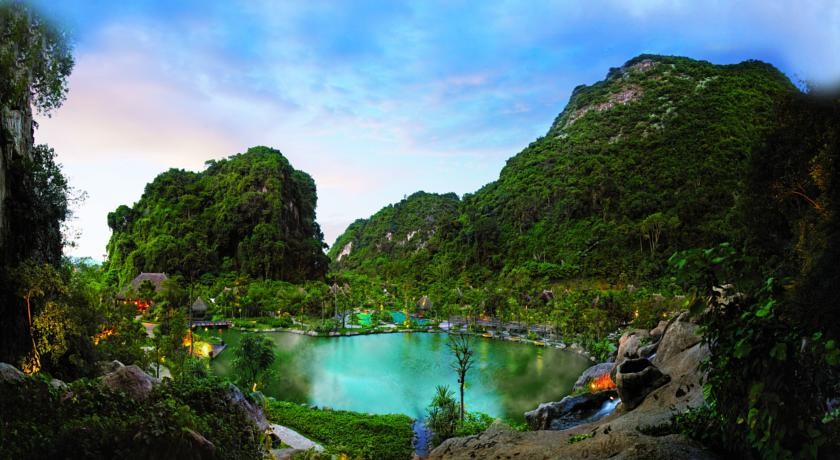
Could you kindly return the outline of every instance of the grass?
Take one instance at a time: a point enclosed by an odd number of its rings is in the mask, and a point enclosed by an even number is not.
[[[292,428],[310,439],[323,445],[328,452],[339,454],[344,453],[353,458],[360,457],[370,459],[409,459],[413,452],[412,442],[413,438],[412,419],[403,414],[381,415],[366,414],[348,411],[315,409],[289,402],[271,401],[266,414],[272,422]]]

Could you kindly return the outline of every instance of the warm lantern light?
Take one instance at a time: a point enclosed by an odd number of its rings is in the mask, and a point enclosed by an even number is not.
[[[605,373],[593,379],[589,384],[590,391],[594,392],[612,389],[616,388],[616,385],[611,378],[609,373]]]
[[[93,339],[94,344],[97,345],[103,340],[108,337],[114,335],[115,331],[111,328],[106,328],[94,336]]]

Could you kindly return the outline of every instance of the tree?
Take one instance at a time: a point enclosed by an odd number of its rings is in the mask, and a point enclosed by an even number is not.
[[[169,368],[172,373],[173,377],[179,376],[185,360],[187,356],[187,350],[184,345],[184,341],[188,333],[187,319],[183,309],[177,308],[167,308],[158,326],[155,330],[155,334],[153,342],[158,374],[159,374],[160,362],[166,359]]]
[[[451,365],[457,374],[460,394],[460,420],[464,421],[464,392],[465,380],[467,373],[474,363],[474,351],[471,346],[467,336],[462,334],[450,334],[447,346],[453,354],[455,358]]]
[[[459,421],[459,410],[457,401],[454,399],[453,394],[448,386],[437,386],[435,395],[428,409],[426,425],[434,434],[432,441],[432,445],[437,445],[456,434]]]
[[[16,279],[18,286],[18,295],[25,301],[29,333],[32,345],[30,358],[24,368],[29,372],[36,372],[41,369],[40,355],[37,347],[33,323],[32,304],[34,299],[45,296],[52,291],[62,289],[62,283],[59,275],[53,266],[45,263],[38,263],[30,259],[19,266],[15,272]]]
[[[239,377],[240,383],[251,386],[252,391],[256,389],[257,383],[261,376],[265,373],[275,360],[274,347],[273,342],[265,336],[257,334],[248,334],[243,336],[241,341],[238,347],[235,351],[234,368]]]
[[[46,113],[60,106],[66,97],[67,89],[67,79],[74,65],[72,54],[65,33],[34,13],[21,2],[13,1],[0,5],[0,86],[0,104],[7,106],[17,106],[22,100],[29,100],[41,113]]]

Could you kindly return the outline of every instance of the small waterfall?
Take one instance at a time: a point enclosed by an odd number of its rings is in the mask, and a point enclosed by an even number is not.
[[[614,397],[604,402],[601,408],[586,421],[591,422],[596,421],[608,415],[613,412],[620,401],[620,398]]]

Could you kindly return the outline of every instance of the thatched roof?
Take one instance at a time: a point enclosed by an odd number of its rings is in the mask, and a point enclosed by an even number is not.
[[[201,297],[198,297],[193,304],[191,308],[192,308],[193,313],[204,313],[207,311],[208,307]]]
[[[427,310],[432,308],[433,304],[431,300],[428,296],[424,295],[417,302],[417,307],[421,310]]]
[[[167,280],[168,276],[164,273],[149,273],[143,272],[133,279],[129,285],[136,293],[144,281],[149,281],[154,288],[155,292],[159,292],[161,290],[163,282]],[[119,293],[118,298],[125,298],[125,295],[128,290],[128,285]]]

